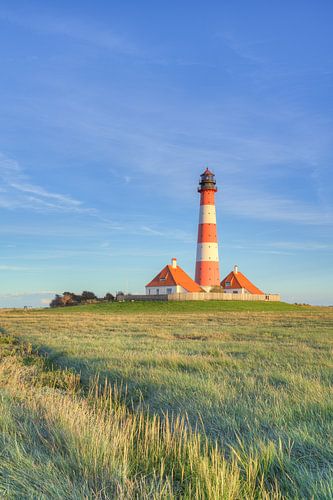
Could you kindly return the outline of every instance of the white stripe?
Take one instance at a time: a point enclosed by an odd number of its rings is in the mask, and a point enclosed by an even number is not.
[[[197,262],[202,261],[219,261],[218,254],[218,245],[219,244],[210,242],[208,243],[198,243],[197,246],[197,253],[196,260]]]
[[[214,224],[216,224],[216,212],[215,205],[200,205],[199,220],[199,224],[209,223]]]

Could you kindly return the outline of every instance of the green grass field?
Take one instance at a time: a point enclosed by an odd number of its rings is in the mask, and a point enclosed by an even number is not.
[[[22,450],[20,471],[12,471],[15,454],[0,469],[0,478],[7,489],[4,493],[21,492],[22,497],[36,495],[37,483],[28,484],[34,470],[42,475],[47,463],[53,472],[47,480],[48,498],[110,498],[114,497],[181,498],[333,498],[333,398],[332,383],[333,309],[276,303],[244,302],[171,302],[167,303],[130,303],[91,305],[53,310],[9,310],[0,312],[0,326],[9,337],[4,344],[1,377],[3,414],[9,415],[2,424],[5,435],[15,436]],[[97,373],[100,385],[105,379],[118,386],[116,399],[105,397],[90,404],[87,388]],[[100,420],[100,436],[76,436],[71,417],[75,421],[87,418],[91,426]],[[31,344],[48,357],[40,366],[39,357],[11,348],[12,337]],[[56,496],[58,466],[69,485],[67,497]],[[111,467],[111,455],[106,460],[103,442],[108,442],[113,449],[118,449],[122,460],[114,458],[117,475]],[[105,416],[105,405],[117,421],[118,436],[111,436]],[[65,397],[60,415],[52,408],[51,400]],[[136,419],[143,419],[147,430],[144,439],[135,426],[139,425]],[[47,428],[44,446],[39,444],[39,425]],[[80,391],[73,391],[72,380],[78,380],[71,372],[80,374]],[[69,448],[57,441],[59,431],[70,443]],[[81,406],[89,403],[90,417],[83,417]],[[48,453],[48,439],[57,443],[53,448],[55,455]],[[49,367],[53,364],[57,367],[56,375],[50,375]],[[26,428],[21,430],[22,411]],[[37,423],[40,410],[44,420]],[[8,451],[14,445],[9,438]],[[95,460],[95,469],[87,462]],[[73,456],[79,463],[73,467]],[[184,418],[185,422],[176,421],[177,417]],[[162,425],[168,421],[168,430]],[[49,381],[45,392],[45,380]]]
[[[75,313],[89,312],[111,314],[123,314],[145,313],[154,314],[173,313],[177,312],[184,313],[191,313],[200,312],[207,313],[211,312],[236,311],[288,311],[299,310],[299,306],[282,302],[274,302],[256,301],[252,302],[244,301],[217,301],[191,301],[185,302],[169,301],[151,301],[120,302],[92,304],[80,306],[59,308],[54,310],[56,314],[63,313]],[[51,312],[47,309],[46,312]]]

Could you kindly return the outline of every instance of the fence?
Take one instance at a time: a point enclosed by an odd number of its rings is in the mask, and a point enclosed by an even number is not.
[[[247,293],[241,294],[224,293],[202,292],[195,293],[177,293],[166,295],[167,294],[155,295],[126,295],[124,300],[129,301],[131,300],[136,301],[191,301],[221,300],[256,301],[281,301],[280,294],[268,294],[264,295],[248,294]]]
[[[194,301],[201,300],[223,300],[252,301],[280,301],[280,294],[271,294],[261,295],[244,293],[244,294],[221,293],[205,292],[198,292],[196,293],[182,293],[172,294],[167,296],[169,301],[185,301],[190,300]]]
[[[135,295],[129,294],[124,296],[124,300],[127,301],[168,301],[168,297],[170,297],[171,296],[166,294],[154,295]]]

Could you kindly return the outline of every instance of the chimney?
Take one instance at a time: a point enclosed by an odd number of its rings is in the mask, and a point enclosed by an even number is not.
[[[234,265],[234,274],[237,274],[238,272],[238,266],[236,265]]]
[[[172,258],[172,268],[177,268],[177,259],[176,258]]]

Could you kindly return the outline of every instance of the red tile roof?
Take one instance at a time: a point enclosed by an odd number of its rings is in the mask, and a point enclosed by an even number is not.
[[[236,274],[233,270],[221,281],[222,288],[227,289],[237,289],[244,288],[248,293],[253,294],[258,294],[262,295],[265,293],[258,288],[243,274],[239,270]],[[226,287],[226,282],[230,282],[230,286]]]
[[[152,281],[147,284],[146,287],[174,286],[179,285],[183,287],[186,291],[191,292],[201,292],[203,291],[199,285],[194,281],[190,277],[183,269],[178,266],[175,268],[170,265],[166,265],[155,277]]]

